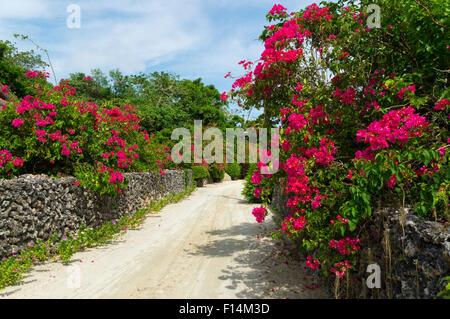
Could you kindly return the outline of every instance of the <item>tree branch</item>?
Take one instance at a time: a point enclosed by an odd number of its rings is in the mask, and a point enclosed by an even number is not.
[[[420,0],[415,0],[416,3],[427,11],[427,13],[434,24],[435,24],[447,30],[450,30],[450,27],[445,26],[434,20],[433,16],[432,16],[430,11],[426,6],[422,4]]]

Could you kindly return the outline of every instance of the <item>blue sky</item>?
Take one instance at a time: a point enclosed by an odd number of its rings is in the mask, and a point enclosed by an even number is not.
[[[58,79],[67,77],[71,72],[88,72],[93,68],[99,68],[106,72],[116,67],[126,74],[141,72],[166,71],[178,73],[182,78],[195,79],[201,77],[205,83],[215,85],[220,92],[227,91],[231,88],[232,80],[223,77],[230,70],[234,76],[239,76],[243,72],[238,62],[244,59],[254,61],[259,58],[263,45],[257,39],[266,23],[265,15],[276,2],[285,6],[289,12],[298,10],[314,2],[302,0],[277,1],[259,0],[99,0],[92,1],[59,0],[0,0],[0,40],[14,40],[20,49],[33,49],[32,44],[12,38],[14,33],[29,35],[36,43],[48,50]],[[71,4],[78,4],[81,10],[81,29],[68,29],[66,21],[69,15],[66,8]]]

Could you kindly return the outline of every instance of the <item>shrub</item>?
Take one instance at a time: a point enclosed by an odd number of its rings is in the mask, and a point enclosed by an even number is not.
[[[115,195],[121,193],[128,183],[122,174],[128,171],[150,171],[160,168],[161,172],[170,157],[168,148],[161,150],[153,144],[147,132],[139,125],[140,119],[132,105],[118,106],[107,103],[101,106],[74,98],[75,90],[64,80],[54,87],[43,86],[39,84],[47,75],[40,72],[28,71],[27,76],[31,81],[39,79],[32,87],[33,95],[27,95],[22,99],[9,102],[0,111],[0,177],[6,178],[26,173],[40,173],[54,176],[63,175],[73,175],[79,180],[75,183],[95,190],[103,194]]]
[[[248,163],[241,163],[240,166],[240,177],[241,179],[245,179],[246,175],[247,176],[249,169],[250,164]]]
[[[236,180],[240,178],[241,172],[241,167],[239,163],[229,163],[227,168],[225,170],[226,173],[230,176],[232,180]]]
[[[190,169],[183,169],[185,183],[185,187],[189,187],[189,173]]]
[[[208,178],[210,177],[209,171],[203,166],[196,166],[192,167],[193,180],[196,180]]]
[[[218,182],[222,181],[225,175],[225,170],[223,165],[219,163],[214,163],[210,165],[208,170],[211,178],[212,178],[213,182]]]
[[[245,182],[244,187],[242,191],[242,194],[247,201],[251,203],[262,203],[262,199],[261,198],[257,198],[254,194],[255,190],[258,186],[251,181],[252,174],[248,174],[245,178]],[[251,171],[249,168],[249,172]]]
[[[374,0],[384,11],[382,28],[368,28],[365,24],[370,14],[365,12],[368,1],[341,1],[310,5],[299,12],[287,13],[282,6],[275,6],[267,17],[273,24],[265,28],[260,38],[265,42],[260,61],[242,63],[246,74],[234,82],[230,97],[247,109],[264,106],[264,126],[280,122],[280,171],[270,178],[271,183],[280,183],[288,196],[287,206],[293,211],[282,223],[277,236],[302,242],[302,249],[317,258],[308,255],[307,267],[333,273],[340,278],[356,265],[359,243],[358,232],[376,204],[385,202],[395,205],[413,205],[417,214],[443,222],[448,221],[448,194],[450,170],[448,163],[448,111],[450,107],[450,93],[446,71],[448,64],[448,44],[444,39],[445,29],[438,21],[444,21],[445,11],[443,2],[435,0],[427,2],[430,12],[414,1],[396,1]],[[256,170],[250,181],[262,187],[268,180]],[[247,177],[246,190],[247,197],[251,197],[251,185]],[[262,220],[262,209],[256,212],[258,222]],[[397,45],[400,38],[403,46]],[[408,54],[403,54],[406,46]]]
[[[257,164],[249,164],[244,186],[242,193],[245,199],[251,203],[261,203],[271,197],[273,187],[270,185],[269,180],[262,175],[258,174],[259,170]],[[255,179],[254,176],[257,176],[261,179]],[[259,181],[259,184],[254,183]]]

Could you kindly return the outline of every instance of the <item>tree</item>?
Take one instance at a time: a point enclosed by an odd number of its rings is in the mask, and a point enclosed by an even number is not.
[[[31,92],[29,88],[30,83],[26,77],[26,71],[31,70],[39,70],[49,65],[43,61],[40,56],[32,50],[31,51],[19,52],[17,48],[9,41],[0,41],[0,84],[8,85],[13,93],[19,97],[23,97]]]

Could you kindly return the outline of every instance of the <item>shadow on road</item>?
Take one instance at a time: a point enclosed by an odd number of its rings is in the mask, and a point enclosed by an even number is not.
[[[329,298],[321,289],[314,289],[316,285],[309,272],[305,267],[304,259],[298,253],[293,245],[282,243],[271,238],[270,233],[277,228],[272,219],[263,224],[251,223],[244,223],[227,228],[206,232],[212,238],[206,245],[193,245],[194,251],[189,253],[194,256],[201,255],[216,258],[231,256],[235,256],[231,265],[224,265],[220,279],[226,282],[225,288],[231,291],[236,298],[248,299],[271,298]]]

